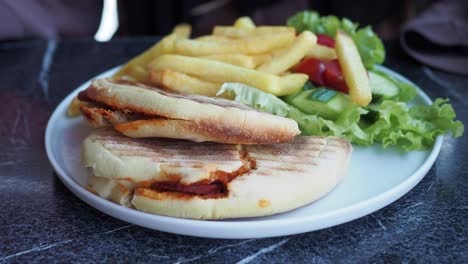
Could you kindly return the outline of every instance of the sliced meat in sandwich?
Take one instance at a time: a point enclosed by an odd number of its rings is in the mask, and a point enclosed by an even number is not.
[[[296,137],[293,142],[273,145],[231,145],[209,142],[197,143],[189,141],[159,138],[145,139],[130,139],[111,129],[96,130],[83,143],[82,154],[83,164],[91,169],[90,189],[106,199],[147,212],[176,217],[198,219],[218,219],[263,216],[284,212],[306,205],[320,198],[332,190],[346,174],[351,154],[351,146],[345,139],[318,137]]]
[[[154,137],[161,137],[192,140],[198,142],[209,141],[232,144],[272,144],[289,142],[300,133],[297,123],[291,119],[257,111],[251,108],[235,102],[224,99],[193,95],[185,95],[172,93],[156,88],[138,84],[104,78],[93,81],[89,88],[79,94],[79,99],[85,103],[81,105],[81,111],[88,122],[95,127],[110,126],[127,136],[135,138]]]

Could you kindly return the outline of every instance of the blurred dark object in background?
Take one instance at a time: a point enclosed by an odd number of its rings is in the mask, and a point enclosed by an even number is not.
[[[119,34],[124,35],[163,35],[167,34],[172,30],[173,26],[179,23],[188,23],[192,25],[192,29],[193,35],[197,36],[211,33],[211,31],[214,25],[225,25],[232,24],[238,16],[251,16],[256,24],[284,24],[287,18],[300,10],[308,9],[308,1],[304,0],[277,1],[267,0],[240,0],[236,1],[226,0],[210,0],[206,1],[200,0],[155,1],[149,0],[131,1],[119,0],[118,4],[120,23]]]
[[[184,22],[192,24],[195,36],[209,33],[214,25],[226,24],[232,24],[238,16],[251,16],[256,24],[263,25],[284,24],[287,18],[299,11],[306,9],[314,9],[323,15],[334,14],[338,16],[347,17],[364,25],[372,25],[377,33],[384,39],[394,39],[398,38],[401,25],[416,12],[432,3],[430,0],[398,0],[394,1],[386,0],[381,1],[365,0],[344,1],[338,0],[190,0],[157,1],[149,0],[130,1],[126,0],[82,0],[78,1],[70,0],[52,0],[30,1],[4,0],[0,2],[0,39],[43,38],[50,38],[76,36],[93,36],[96,32],[103,13],[103,3],[112,2],[117,2],[118,7],[119,23],[118,35],[124,36],[153,35],[164,35],[169,33],[174,25]]]
[[[287,18],[299,11],[307,9],[317,10],[322,16],[332,14],[341,17],[346,17],[363,25],[372,25],[377,34],[385,40],[398,39],[403,28],[401,36],[403,48],[414,58],[425,64],[456,73],[468,74],[468,0],[443,0],[439,1],[423,0],[385,0],[381,1],[365,0],[344,1],[338,0],[185,0],[164,1],[144,0],[133,1],[121,0],[52,0],[30,1],[2,0],[0,4],[0,40],[32,38],[52,38],[94,35],[96,40],[105,41],[111,39],[118,25],[117,36],[159,36],[168,34],[174,26],[180,23],[191,23],[193,36],[209,34],[214,25],[230,25],[240,16],[250,16],[257,25],[272,25],[285,24]],[[115,22],[114,30],[108,30],[106,37],[99,37],[96,32],[101,21],[100,30],[111,24],[103,18],[106,11],[106,5],[112,5],[114,10],[107,10],[113,14]],[[404,27],[405,23],[411,21],[430,6],[435,7]]]
[[[322,15],[333,14],[342,17],[347,17],[364,25],[373,25],[378,34],[385,39],[398,39],[400,27],[416,8],[413,6],[427,6],[432,1],[414,0],[381,1],[363,0],[346,1],[336,0],[240,0],[236,1],[228,0],[210,0],[204,1],[194,0],[156,1],[149,0],[131,1],[119,0],[118,5],[120,22],[119,35],[163,35],[169,33],[174,25],[183,22],[190,23],[193,27],[194,36],[209,34],[214,25],[232,24],[238,16],[250,16],[258,25],[284,24],[287,18],[299,11],[306,9],[315,9]]]
[[[464,0],[446,0],[435,4],[421,15],[408,23],[404,26],[401,35],[401,43],[404,50],[411,56],[422,63],[427,64],[433,67],[451,72],[468,75],[468,1]]]
[[[92,0],[46,0],[34,1],[2,0],[0,3],[0,40],[22,39],[29,38],[56,38],[60,36],[93,36],[97,29],[101,18],[102,8],[102,1]]]

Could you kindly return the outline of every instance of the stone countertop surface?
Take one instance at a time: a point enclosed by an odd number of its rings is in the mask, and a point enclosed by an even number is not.
[[[101,72],[122,63],[150,46],[157,39],[153,38],[121,39],[100,43],[88,39],[75,39],[56,41],[35,40],[0,43],[0,146],[0,248],[0,262],[77,262],[236,263],[329,263],[352,262],[457,263],[468,262],[468,205],[467,201],[468,179],[468,138],[464,136],[455,140],[446,136],[440,155],[431,170],[417,186],[397,201],[369,215],[341,225],[313,232],[290,236],[264,239],[230,240],[198,238],[165,233],[140,227],[115,219],[82,202],[65,187],[54,173],[45,153],[44,138],[46,123],[53,110],[66,95],[82,83]],[[424,89],[431,98],[439,97],[450,98],[459,118],[464,124],[468,124],[468,78],[435,70],[417,63],[403,53],[396,42],[387,42],[387,59],[385,65],[404,75]]]

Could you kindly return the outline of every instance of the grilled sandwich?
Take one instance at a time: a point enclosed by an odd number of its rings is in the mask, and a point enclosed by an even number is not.
[[[197,143],[190,141],[163,138],[137,139],[129,138],[111,129],[101,129],[94,132],[84,141],[82,149],[82,159],[85,166],[90,168],[92,175],[89,182],[89,188],[98,195],[117,203],[151,213],[176,217],[198,219],[218,219],[263,216],[284,212],[303,206],[320,198],[330,191],[339,183],[346,173],[351,154],[351,146],[345,139],[318,137],[297,137],[290,143],[266,145],[219,144],[212,142]]]
[[[78,95],[81,102],[81,111],[88,123],[95,127],[110,126],[127,136],[135,138],[160,137],[191,140],[198,142],[208,141],[231,144],[272,144],[290,142],[300,131],[296,122],[291,119],[262,112],[232,101],[219,98],[171,93],[160,89],[126,81],[117,81],[110,79],[95,79],[89,87]]]

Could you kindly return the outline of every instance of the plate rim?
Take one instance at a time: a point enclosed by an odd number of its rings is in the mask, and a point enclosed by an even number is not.
[[[443,135],[438,136],[429,154],[422,164],[406,179],[384,192],[360,202],[330,212],[317,215],[296,217],[292,219],[269,219],[266,225],[261,225],[266,222],[261,217],[251,218],[246,221],[239,221],[233,220],[225,221],[184,219],[148,213],[124,207],[93,194],[80,185],[74,178],[66,173],[57,160],[52,149],[52,139],[53,129],[52,125],[60,119],[61,115],[65,115],[68,104],[76,94],[94,79],[109,75],[118,70],[122,66],[117,66],[95,76],[84,82],[66,96],[55,108],[47,123],[45,138],[46,153],[51,164],[58,177],[70,191],[84,202],[98,210],[118,219],[141,226],[165,232],[199,237],[225,239],[241,239],[274,237],[315,231],[352,221],[376,211],[396,201],[416,186],[424,177],[431,168],[439,154],[443,143]],[[395,77],[413,84],[418,90],[418,96],[426,103],[433,103],[428,95],[418,86],[400,74],[383,66],[377,67]],[[226,228],[227,224],[230,230],[227,234],[222,231]],[[202,231],[210,228],[209,232]],[[288,226],[287,229],[280,228]],[[164,227],[158,225],[162,223]],[[186,229],[181,229],[181,225]]]

